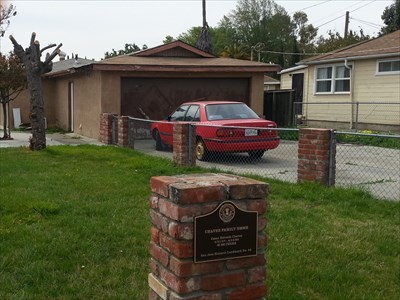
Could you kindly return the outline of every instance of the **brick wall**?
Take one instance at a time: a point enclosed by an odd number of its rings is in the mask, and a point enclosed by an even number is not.
[[[128,141],[129,127],[129,120],[127,116],[120,116],[118,119],[118,146],[125,147],[127,147],[129,143]]]
[[[331,130],[325,129],[303,128],[299,130],[298,155],[298,182],[311,181],[315,181],[328,186],[333,186],[335,182],[335,164],[336,144],[332,137],[333,135]]]
[[[176,165],[181,166],[195,166],[196,164],[195,145],[196,147],[195,138],[195,133],[189,123],[176,123],[173,127],[173,159]]]
[[[107,144],[112,144],[112,121],[113,115],[109,113],[102,113],[100,117],[100,139],[99,137],[100,142]]]
[[[150,215],[152,224],[151,231],[150,254],[149,299],[175,300],[180,299],[215,300],[263,299],[267,291],[266,282],[266,268],[265,251],[267,240],[265,232],[266,222],[265,215],[267,204],[268,185],[258,181],[237,176],[222,174],[199,174],[169,177],[165,176],[151,178],[151,204]],[[257,216],[256,243],[256,252],[253,256],[194,263],[194,220],[196,216],[203,216],[213,211],[221,202],[226,200],[231,201],[239,208],[246,211],[255,211]]]

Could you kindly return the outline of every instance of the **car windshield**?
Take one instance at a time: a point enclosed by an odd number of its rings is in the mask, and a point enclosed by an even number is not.
[[[206,113],[208,121],[218,120],[241,119],[252,119],[259,118],[258,115],[245,104],[243,103],[227,103],[223,104],[210,104],[206,106]]]

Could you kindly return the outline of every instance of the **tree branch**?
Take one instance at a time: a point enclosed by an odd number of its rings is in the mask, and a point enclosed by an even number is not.
[[[9,101],[11,101],[17,98],[18,96],[24,89],[23,87],[19,88],[18,89],[11,92],[9,96]]]
[[[40,50],[40,53],[42,53],[46,50],[56,46],[56,44],[51,44],[47,46]]]
[[[12,35],[9,36],[9,37],[13,44],[14,48],[14,50],[15,54],[19,57],[21,61],[24,61],[25,53],[22,46],[16,41]]]
[[[52,53],[50,56],[46,57],[46,60],[44,61],[44,65],[48,65],[54,57],[60,53],[61,51],[60,49],[62,45],[62,43],[60,43],[57,47]]]
[[[32,32],[30,44],[32,47],[35,41],[36,35],[36,33],[34,32]]]

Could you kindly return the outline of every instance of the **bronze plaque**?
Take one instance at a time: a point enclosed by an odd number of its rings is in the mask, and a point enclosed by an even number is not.
[[[239,208],[232,202],[228,201],[224,201],[213,211],[208,214],[196,217],[194,221],[194,262],[203,262],[253,256],[257,255],[257,249],[258,213],[254,211],[246,211]]]

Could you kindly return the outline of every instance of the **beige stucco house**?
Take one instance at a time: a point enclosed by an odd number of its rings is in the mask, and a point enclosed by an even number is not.
[[[322,55],[317,56],[301,61],[298,66],[281,71],[281,89],[294,89],[293,80],[302,76],[303,104],[298,117],[303,120],[303,124],[311,126],[317,126],[341,129],[347,129],[352,128],[400,132],[400,30],[371,40],[359,43]]]
[[[54,63],[53,71],[43,76],[43,87],[45,107],[45,114],[48,126],[54,126],[93,138],[99,138],[100,113],[110,113],[141,118],[146,117],[156,120],[161,119],[166,116],[182,102],[197,99],[232,100],[245,102],[262,116],[263,110],[264,72],[277,72],[281,69],[278,65],[234,59],[216,57],[180,41],[170,43],[128,55],[119,56],[95,62],[81,59],[66,60]],[[27,92],[12,103],[12,108],[21,108],[21,117],[23,122],[29,122],[29,104]]]

